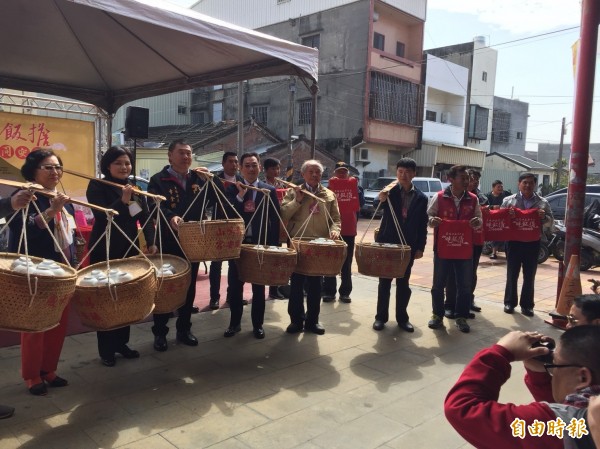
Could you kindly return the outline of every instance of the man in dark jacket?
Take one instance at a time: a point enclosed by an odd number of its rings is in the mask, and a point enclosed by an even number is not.
[[[161,223],[161,234],[162,252],[185,258],[175,234],[178,230],[179,224],[185,221],[202,221],[202,202],[198,199],[190,209],[191,204],[205,182],[197,172],[190,169],[192,161],[192,147],[183,140],[179,139],[171,143],[168,150],[169,165],[165,166],[162,171],[151,177],[147,191],[166,197],[166,201],[161,202],[161,210],[168,223]],[[195,336],[191,332],[191,319],[192,309],[196,293],[196,282],[199,266],[199,262],[193,262],[191,266],[191,281],[187,294],[185,303],[178,311],[178,318],[176,324],[177,333],[176,337],[179,342],[189,346],[197,346],[198,342]],[[154,349],[162,352],[168,349],[166,337],[169,329],[167,325],[170,314],[154,314],[154,324],[152,331],[155,337]],[[217,208],[214,192],[209,192],[209,202]],[[223,189],[220,179],[215,177],[214,181],[218,188]]]
[[[227,196],[243,219],[247,229],[243,243],[258,245],[277,246],[279,242],[279,205],[275,188],[267,183],[258,180],[258,175],[260,171],[260,161],[257,153],[247,153],[241,156],[241,172],[243,181],[239,181],[227,188]],[[243,312],[243,283],[239,278],[237,263],[230,262],[228,273],[228,288],[230,299],[229,303],[231,315],[230,324],[223,337],[231,337],[241,330],[241,320]],[[265,337],[263,326],[265,306],[265,285],[252,284],[252,292],[253,290],[251,314],[254,338],[261,339]],[[269,190],[270,202],[266,197],[263,202],[264,193],[247,188],[249,186]],[[263,220],[265,221],[262,229]]]
[[[398,184],[388,191],[384,189],[379,195],[383,216],[376,242],[385,243],[401,243],[400,237],[392,216],[390,207],[394,211],[407,244],[411,247],[411,258],[403,278],[396,278],[396,320],[400,328],[408,332],[414,332],[414,328],[409,319],[407,308],[411,294],[409,283],[411,269],[415,259],[421,259],[426,244],[428,216],[427,215],[427,197],[411,183],[416,174],[416,162],[409,158],[401,158],[397,164],[397,173]],[[373,325],[373,329],[378,331],[382,330],[389,318],[388,311],[392,279],[379,278],[377,312]]]

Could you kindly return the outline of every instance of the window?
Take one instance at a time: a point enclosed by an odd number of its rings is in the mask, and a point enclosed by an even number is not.
[[[213,88],[213,90],[221,90],[223,87],[223,85],[214,85]]]
[[[404,58],[405,56],[405,44],[401,42],[398,41],[396,47],[396,56]]]
[[[219,122],[223,120],[223,103],[221,102],[216,102],[218,103],[213,103],[212,108],[212,116],[213,122]]]
[[[253,106],[252,108],[252,112],[251,112],[256,122],[266,125],[267,125],[268,115],[268,106],[266,105],[261,105],[259,106]]]
[[[521,132],[517,132],[516,135],[517,140],[522,140],[523,138],[523,133]]]
[[[319,49],[320,47],[320,34],[316,34],[311,36],[303,37],[301,43],[305,46]]]
[[[191,112],[191,123],[194,124],[199,124],[201,125],[207,123],[207,113],[203,111],[194,111],[196,112]]]
[[[487,73],[488,72],[484,71],[482,73],[482,80],[483,82],[487,82]]]
[[[418,126],[422,125],[418,121],[423,109],[422,96],[422,86],[397,77],[377,72],[372,72],[371,77],[369,101],[369,117],[390,122]]]
[[[178,105],[178,114],[183,115],[185,115],[187,112],[187,107],[183,105]]]
[[[374,31],[373,46],[373,47],[382,51],[384,51],[385,45],[385,36],[379,33],[375,32]]]
[[[469,110],[468,137],[469,138],[480,140],[487,140],[488,128],[487,129],[488,124],[489,110],[478,105],[470,105]]]
[[[300,125],[311,125],[312,105],[312,100],[304,100],[299,102],[299,106],[298,123]]]
[[[508,112],[500,110],[494,110],[494,113],[492,121],[492,139],[494,142],[507,143],[509,142],[509,138],[511,125],[511,114]]]
[[[426,110],[426,115],[425,119],[428,121],[436,122],[437,120],[437,112],[435,111]]]

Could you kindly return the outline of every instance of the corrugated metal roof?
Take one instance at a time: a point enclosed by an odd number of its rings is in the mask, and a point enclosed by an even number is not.
[[[497,155],[503,158],[511,161],[528,169],[545,170],[552,171],[556,170],[554,168],[549,166],[533,160],[524,156],[516,154],[494,152],[487,155],[487,157]]]

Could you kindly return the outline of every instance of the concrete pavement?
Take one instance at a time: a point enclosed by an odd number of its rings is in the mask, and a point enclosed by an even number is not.
[[[154,352],[149,322],[132,326],[132,346],[143,354],[139,360],[118,359],[116,368],[101,367],[97,356],[94,332],[67,337],[58,373],[71,381],[69,387],[51,390],[47,397],[31,397],[19,378],[19,346],[0,349],[0,401],[18,408],[13,418],[0,421],[0,445],[3,449],[22,448],[68,449],[109,448],[151,449],[223,448],[416,448],[447,449],[469,447],[444,420],[442,405],[446,393],[472,355],[512,329],[540,329],[556,337],[559,332],[544,323],[540,314],[533,318],[504,314],[499,303],[481,298],[482,313],[472,322],[472,332],[464,335],[445,319],[446,329],[431,331],[426,325],[431,311],[429,290],[415,286],[409,311],[417,332],[408,335],[391,322],[381,333],[372,330],[378,280],[357,275],[351,305],[338,302],[322,305],[321,320],[328,332],[322,337],[313,334],[287,335],[284,330],[288,323],[287,301],[268,301],[265,320],[266,340],[257,340],[252,337],[249,310],[244,315],[242,332],[229,340],[221,336],[230,318],[228,309],[193,316],[194,331],[201,343],[196,349],[175,344],[173,330],[169,336],[170,349],[164,353]],[[523,369],[515,363],[513,375],[505,389],[501,400],[530,401],[530,396],[522,384]]]

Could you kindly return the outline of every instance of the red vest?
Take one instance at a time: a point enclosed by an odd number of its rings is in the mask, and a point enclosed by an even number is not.
[[[453,196],[444,196],[445,189],[437,193],[438,209],[437,216],[443,219],[450,220],[469,220],[474,217],[475,210],[478,203],[477,196],[469,192],[464,195],[459,204],[458,215]],[[437,240],[437,229],[436,227],[435,237]]]

